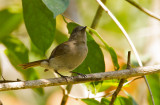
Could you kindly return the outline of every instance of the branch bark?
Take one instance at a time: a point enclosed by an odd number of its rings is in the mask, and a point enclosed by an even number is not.
[[[132,0],[125,0],[134,6],[138,9],[146,14],[151,17],[156,19],[160,21],[160,16],[157,15],[153,13],[145,8],[144,8],[134,1]]]
[[[97,73],[89,74],[85,75],[88,77],[84,78],[80,76],[75,76],[69,77],[67,78],[68,82],[68,84],[64,78],[57,78],[43,79],[27,81],[10,82],[5,83],[1,83],[0,86],[0,91],[16,90],[20,89],[37,88],[52,86],[64,85],[73,84],[83,83],[88,82],[97,81],[113,79],[117,79],[128,78],[137,76],[141,76],[151,74],[160,72],[160,65],[156,65],[154,66],[150,66],[134,68],[130,69],[131,70],[127,69],[118,71],[107,72]]]

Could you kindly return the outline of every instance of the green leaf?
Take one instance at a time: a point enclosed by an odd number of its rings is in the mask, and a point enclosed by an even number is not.
[[[115,101],[114,104],[115,105],[138,105],[134,99],[127,93],[125,93],[129,96],[126,98],[127,97],[118,96]],[[101,101],[100,105],[109,105],[110,101],[106,98],[102,98]]]
[[[95,30],[88,27],[90,31],[96,35],[103,43],[105,45],[105,49],[110,53],[114,67],[115,67],[115,70],[118,70],[119,69],[118,58],[117,60],[117,55],[113,48],[108,45],[101,37],[98,33],[98,32],[95,31]]]
[[[30,44],[31,42],[30,47],[31,49],[30,50],[29,57],[31,61],[34,61],[38,59],[46,59],[46,55],[45,57],[44,55],[41,51],[41,50],[36,47],[31,41]],[[56,42],[56,44],[60,44],[68,40],[68,39],[67,35],[66,35],[60,31],[59,30],[56,30],[55,34],[56,33],[54,38],[54,42]]]
[[[160,91],[159,93],[160,89],[160,75],[158,74],[151,74],[153,75],[149,75],[148,74],[147,79],[149,83],[149,85],[151,89],[153,96],[155,104],[156,105],[160,105]],[[148,92],[148,97],[149,105],[152,105],[151,98]]]
[[[105,68],[104,57],[102,52],[99,46],[94,40],[91,35],[87,32],[87,39],[88,53],[86,58],[81,65],[74,70],[76,72],[78,72],[84,74],[94,73],[101,72],[105,72]],[[102,83],[103,82],[100,81],[96,82],[86,83],[86,86],[89,87],[87,88],[91,90],[93,94],[96,94],[100,88]],[[78,26],[78,24],[71,22],[72,23],[68,23],[67,26],[69,33],[71,33],[73,29],[77,26]]]
[[[104,80],[98,92],[102,92],[109,88],[113,86],[116,87],[118,86],[119,82],[119,80],[115,79],[111,80]],[[129,87],[129,84],[126,85],[122,87]],[[127,81],[126,80],[126,82],[127,82]]]
[[[29,58],[32,58],[30,59],[32,61],[36,60],[36,59],[47,59],[45,58],[44,53],[33,44],[33,42],[30,40],[30,47],[31,49],[30,49]],[[37,58],[35,59],[35,58]],[[32,59],[33,58],[33,59]]]
[[[109,87],[113,86],[117,87],[118,85],[118,81],[116,80],[104,80],[98,92],[102,92],[109,88]]]
[[[17,66],[20,64],[26,63],[29,62],[28,57],[28,50],[21,41],[14,37],[9,36],[7,37],[1,42],[6,46],[7,50],[5,52],[11,63],[16,69],[17,70],[21,73],[26,80],[34,80],[39,78],[35,70],[31,68],[26,70],[24,70]],[[40,88],[38,89],[33,89],[35,90],[42,94],[43,92],[44,91]]]
[[[11,11],[11,9],[5,9],[1,11],[0,12],[0,40],[4,40],[2,39],[4,38],[8,35],[19,26],[22,21],[22,13],[20,11],[16,11],[15,13],[15,11]]]
[[[88,105],[100,105],[100,103],[96,100],[92,98],[88,99],[82,99],[82,101],[86,103]]]
[[[54,15],[54,18],[58,15],[64,12],[68,6],[69,4],[69,0],[42,0],[46,6],[51,10],[49,11],[52,11]]]
[[[72,22],[71,22],[67,24],[68,32],[68,34],[71,34],[74,28],[78,26],[79,26],[79,24]]]
[[[87,32],[87,39],[88,53],[86,58],[82,64],[80,66],[75,69],[75,71],[81,73],[85,74],[94,73],[101,72],[105,72],[105,68],[104,57],[102,52],[99,46],[94,40],[91,35]]]
[[[102,98],[101,101],[100,105],[109,105],[110,101],[108,99],[104,98]]]
[[[43,4],[42,0],[22,0],[23,12],[25,24],[30,37],[32,41],[38,49],[39,48],[44,54],[48,48],[49,48],[53,41],[55,33],[56,23],[55,19],[53,19],[53,13]]]
[[[86,85],[88,90],[89,90],[94,94],[98,93],[101,88],[103,81],[98,81],[94,82],[89,82],[84,84]]]
[[[128,96],[128,98],[120,96],[118,96],[115,101],[114,104],[115,105],[138,105],[135,101],[131,96]]]
[[[68,37],[60,31],[58,30],[56,30],[55,40],[53,41],[55,41],[59,44],[60,44],[68,40]]]
[[[128,98],[132,104],[133,105],[138,105],[136,101],[134,100],[132,96],[129,95]]]
[[[45,57],[44,54],[31,42],[30,46],[31,44],[31,51],[30,49],[31,53],[28,53],[31,55],[29,55],[31,59],[29,60],[35,61],[33,60],[40,59],[46,59],[46,55]],[[68,40],[68,39],[67,35],[66,35],[58,30],[57,29],[55,33],[54,42],[57,42],[55,43],[60,44]]]

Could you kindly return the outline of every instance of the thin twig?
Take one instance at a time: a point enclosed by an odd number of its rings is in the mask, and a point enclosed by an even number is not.
[[[155,105],[155,104],[152,92],[147,79],[145,75],[143,76],[146,84],[148,88],[150,96],[151,96],[152,104]]]
[[[132,82],[138,79],[143,78],[143,76],[142,76],[135,78],[123,84],[123,86],[124,86],[131,83]]]
[[[118,71],[106,72],[98,73],[86,74],[86,77],[84,78],[81,76],[75,76],[67,77],[68,82],[68,84],[64,78],[57,78],[43,79],[28,81],[20,81],[16,82],[2,83],[0,85],[0,91],[14,90],[21,89],[34,88],[38,88],[52,86],[66,85],[71,84],[75,84],[89,82],[98,81],[114,79],[131,78],[129,77],[141,76],[149,74],[157,73],[160,72],[160,65],[157,65],[153,66],[148,66],[144,67],[132,68],[131,70],[127,69]]]
[[[117,88],[114,93],[113,92],[112,98],[109,104],[109,105],[113,105],[114,102],[118,94],[121,90],[121,88],[122,88],[125,81],[125,79],[121,79]]]
[[[96,29],[97,26],[100,20],[101,16],[102,16],[103,8],[99,5],[93,20],[91,26],[91,28]],[[105,5],[106,1],[106,0],[102,0],[102,1]],[[90,31],[89,32],[92,36],[92,32]]]
[[[109,105],[113,105],[114,102],[118,94],[121,90],[126,79],[122,78],[120,81],[118,86],[114,93],[113,92],[112,98],[109,104]],[[130,59],[131,55],[131,51],[128,51],[127,63],[127,67],[125,68],[130,69],[131,68]]]
[[[131,51],[128,51],[127,64],[127,65],[126,69],[130,69],[131,67]]]
[[[67,94],[64,94],[63,99],[62,97],[61,105],[66,105],[67,101],[69,96],[67,95],[69,95],[72,88],[72,84],[68,84],[70,85],[67,85],[66,90],[67,90]]]
[[[160,21],[160,16],[157,15],[153,13],[147,9],[139,5],[139,4],[132,0],[125,0],[134,6],[138,9],[146,14],[151,17],[156,19]]]
[[[105,10],[106,14],[107,12],[108,14],[117,25],[120,29],[126,38],[130,45],[133,51],[140,66],[141,67],[143,67],[142,61],[141,61],[138,53],[136,49],[129,36],[123,27],[120,23],[116,18],[110,11],[101,1],[102,0],[95,0],[100,4],[98,5],[102,5],[100,6]],[[148,82],[145,75],[143,76],[145,80],[145,84],[146,83],[151,97],[153,105],[155,105],[152,93]]]
[[[97,26],[102,15],[103,10],[104,9],[100,6],[99,5],[95,15],[91,25],[91,28],[96,29]],[[102,1],[105,5],[106,1],[106,0],[102,0]]]

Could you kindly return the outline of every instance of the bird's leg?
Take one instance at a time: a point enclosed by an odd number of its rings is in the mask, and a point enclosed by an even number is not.
[[[7,80],[3,77],[3,76],[2,74],[1,76],[4,82],[5,81]]]
[[[66,82],[68,82],[67,77],[69,76],[65,76],[61,74],[56,70],[54,70],[55,72],[56,73],[60,76],[66,80]]]
[[[83,78],[88,77],[86,75],[81,73],[70,71],[70,73],[72,73],[82,76]]]

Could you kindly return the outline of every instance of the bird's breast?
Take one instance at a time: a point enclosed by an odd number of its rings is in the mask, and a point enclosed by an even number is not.
[[[76,45],[70,46],[70,50],[65,54],[54,58],[50,60],[50,66],[52,66],[52,68],[53,68],[60,71],[71,71],[75,69],[77,67],[83,62],[87,55],[88,51],[87,45],[83,44],[85,45],[81,45],[75,46]]]

